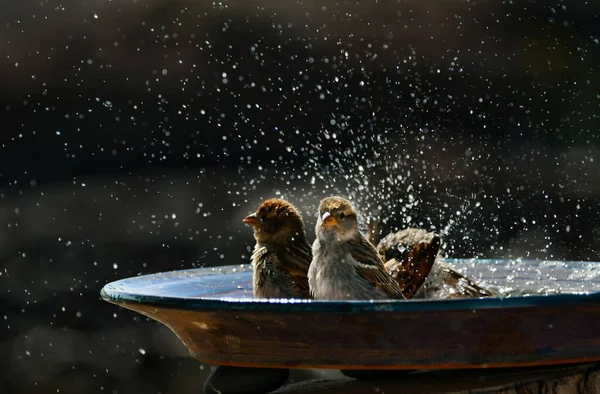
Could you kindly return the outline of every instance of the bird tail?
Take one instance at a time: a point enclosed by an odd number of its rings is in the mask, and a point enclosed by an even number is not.
[[[494,296],[494,293],[480,286],[468,278],[454,270],[448,267],[444,267],[441,273],[444,283],[449,286],[454,290],[453,294],[451,298],[474,298]]]

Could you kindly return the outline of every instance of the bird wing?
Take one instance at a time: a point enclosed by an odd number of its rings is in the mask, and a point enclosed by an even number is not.
[[[283,297],[296,298],[311,298],[310,295],[307,274],[311,258],[310,253],[306,255],[306,248],[301,246],[297,247],[287,247],[281,248],[270,246],[257,249],[254,253],[252,257],[254,264],[255,275],[253,277],[253,287],[255,296],[262,298],[279,298]]]
[[[405,299],[397,282],[390,276],[385,268],[384,264],[374,246],[361,236],[357,239],[349,240],[351,247],[351,254],[358,264],[355,267],[356,273],[361,277],[381,290],[391,298],[396,299]]]
[[[414,245],[403,259],[399,260],[397,258],[393,258],[385,263],[386,269],[397,282],[402,291],[403,295],[408,299],[412,297],[422,286],[430,272],[434,264],[441,245],[441,241],[439,236],[434,236],[430,242],[420,242]]]
[[[312,253],[310,245],[306,242],[295,242],[284,247],[284,253],[281,254],[280,259],[280,269],[287,271],[294,282],[298,291],[307,298],[310,298],[310,294],[308,282],[308,271],[312,258]]]

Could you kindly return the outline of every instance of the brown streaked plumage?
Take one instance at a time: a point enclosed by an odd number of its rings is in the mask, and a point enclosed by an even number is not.
[[[341,197],[336,196],[323,199],[320,204],[316,230],[317,237],[312,247],[313,257],[308,274],[311,295],[316,299],[340,300],[359,299],[405,299],[397,283],[388,273],[380,256],[373,245],[359,232],[358,227],[357,214],[349,201]]]
[[[310,245],[306,239],[305,230],[301,215],[294,205],[282,198],[265,200],[255,213],[250,215],[243,219],[244,222],[254,227],[254,236],[256,243],[251,259],[253,264],[253,293],[256,298],[310,298],[307,275],[312,256]]]
[[[442,242],[438,234],[419,229],[409,228],[388,235],[379,242],[377,249],[384,260],[387,270],[398,282],[406,298],[425,298],[429,299],[444,298],[467,298],[493,296],[492,292],[478,285],[468,278],[457,272],[441,260],[438,254]]]
[[[387,236],[378,244],[377,249],[385,262],[385,266],[389,273],[398,283],[404,295],[407,299],[412,298],[415,294],[422,286],[430,272],[434,264],[441,245],[440,237],[433,233],[428,233],[423,230],[410,228]]]

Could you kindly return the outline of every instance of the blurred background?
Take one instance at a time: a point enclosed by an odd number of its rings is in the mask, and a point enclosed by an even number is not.
[[[240,220],[266,198],[283,195],[303,211],[311,241],[318,200],[335,192],[353,199],[364,218],[379,217],[383,234],[410,225],[443,233],[445,255],[452,257],[600,260],[596,241],[600,238],[599,125],[599,24],[597,2],[580,3],[437,1],[338,2],[105,0],[0,2],[0,275],[2,383],[7,393],[199,393],[210,367],[190,358],[186,349],[168,329],[144,317],[99,300],[99,290],[108,282],[130,276],[170,270],[248,262],[254,238]]]

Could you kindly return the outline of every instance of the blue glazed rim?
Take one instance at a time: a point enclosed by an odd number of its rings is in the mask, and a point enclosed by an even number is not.
[[[521,296],[431,300],[390,300],[366,301],[362,300],[340,301],[305,300],[259,300],[248,298],[233,298],[229,297],[215,298],[172,296],[162,296],[150,294],[143,294],[127,291],[128,283],[162,275],[158,273],[122,279],[109,283],[102,288],[100,295],[106,301],[118,304],[125,302],[143,304],[173,309],[207,311],[247,311],[284,313],[289,312],[331,313],[412,312],[432,312],[466,310],[543,307],[556,307],[576,304],[600,302],[600,291],[588,293],[573,293]],[[583,264],[594,264],[590,261],[517,260],[520,263],[535,263],[549,262],[562,264],[566,267],[576,267]],[[445,262],[473,262],[487,264],[494,262],[515,260],[487,259],[446,259]],[[172,271],[163,273],[181,273],[211,269],[209,268],[196,268],[198,269]]]

